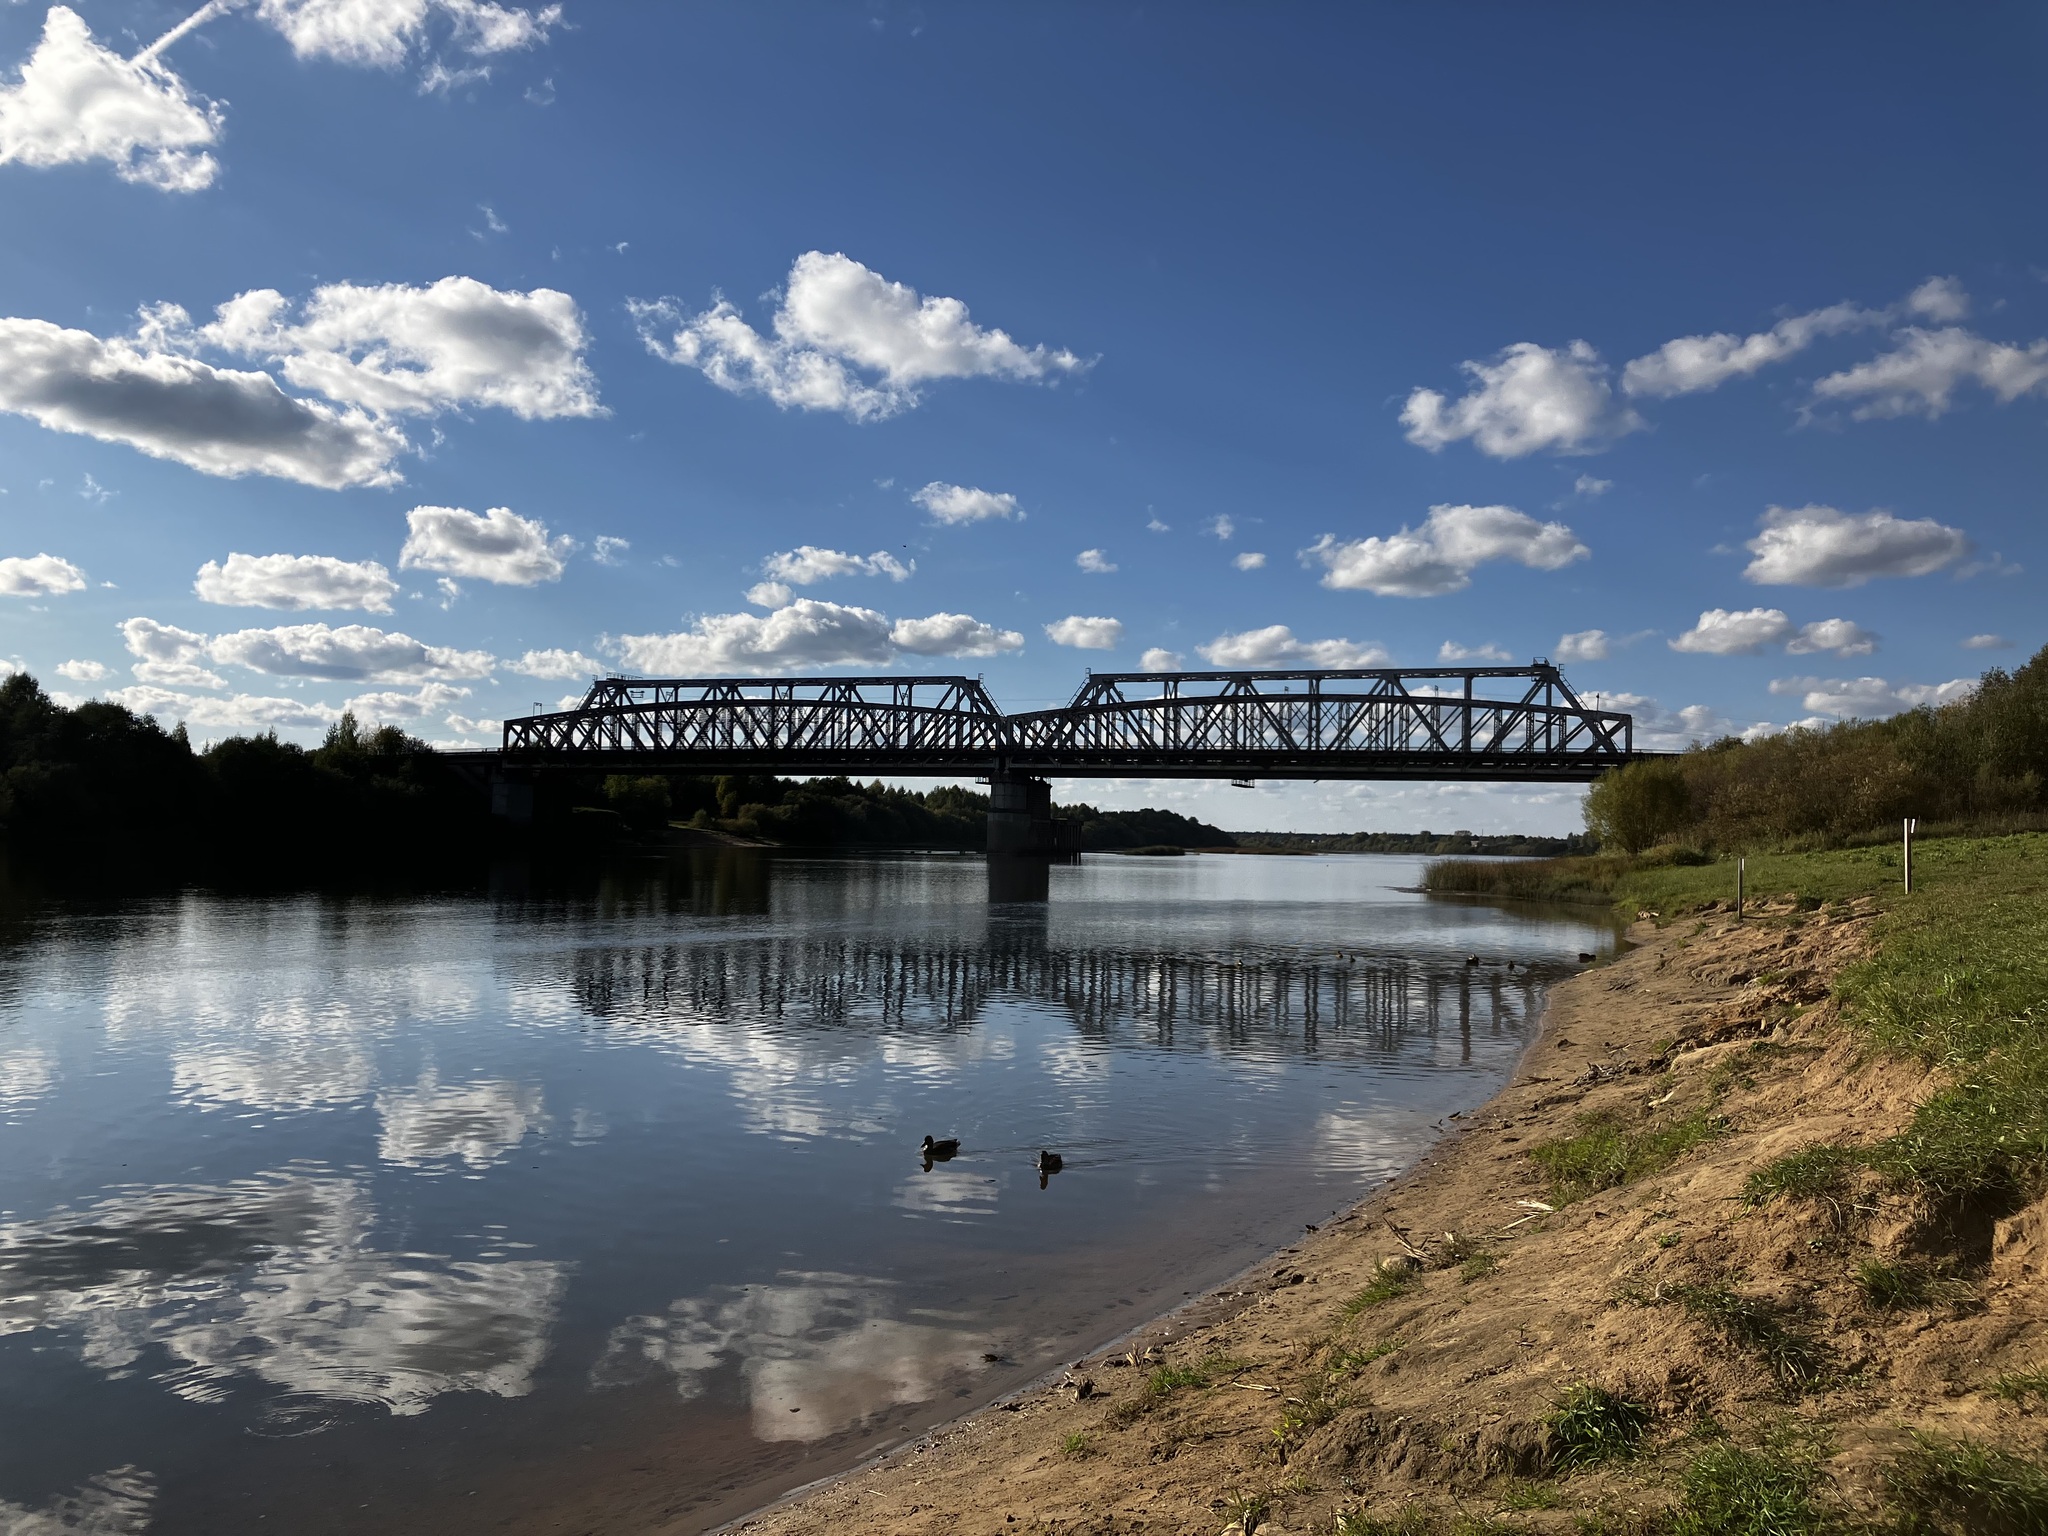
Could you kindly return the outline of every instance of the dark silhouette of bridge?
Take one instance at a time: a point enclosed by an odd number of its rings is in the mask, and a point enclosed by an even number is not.
[[[1070,703],[1057,709],[1005,715],[977,679],[965,677],[599,679],[577,708],[506,720],[499,763],[505,770],[560,765],[607,771],[981,777],[991,782],[991,851],[1051,851],[1058,845],[1047,779],[1092,777],[1587,782],[1636,758],[1631,715],[1586,707],[1554,665],[1539,659],[1528,666],[1091,674]]]

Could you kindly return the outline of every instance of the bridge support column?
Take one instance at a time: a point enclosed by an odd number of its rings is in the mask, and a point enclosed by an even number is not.
[[[501,767],[492,774],[490,785],[492,815],[498,820],[517,826],[529,826],[534,819],[535,788],[531,775]]]
[[[994,855],[1051,855],[1078,852],[1078,825],[1053,819],[1050,782],[1024,774],[999,770],[991,775],[987,850]]]

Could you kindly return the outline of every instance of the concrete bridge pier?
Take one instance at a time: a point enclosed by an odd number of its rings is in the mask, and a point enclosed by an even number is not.
[[[1049,781],[1000,768],[991,774],[987,846],[991,855],[1056,855],[1077,853],[1079,846],[1079,825],[1053,818]]]

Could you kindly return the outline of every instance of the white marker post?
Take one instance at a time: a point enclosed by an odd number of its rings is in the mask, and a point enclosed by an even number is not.
[[[1736,877],[1735,920],[1738,924],[1742,921],[1744,901],[1744,889],[1746,866],[1746,857],[1738,855]]]
[[[1903,852],[1903,875],[1904,893],[1909,896],[1912,892],[1912,870],[1913,836],[1917,828],[1917,819],[1908,817],[1903,820],[1902,846]]]

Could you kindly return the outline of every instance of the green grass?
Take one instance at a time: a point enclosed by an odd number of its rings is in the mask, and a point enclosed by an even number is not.
[[[2037,1396],[2048,1401],[2048,1366],[2003,1372],[1989,1384],[1989,1390],[1996,1396],[2015,1403],[2022,1403],[2030,1396]]]
[[[1272,1431],[1273,1438],[1284,1448],[1292,1445],[1309,1433],[1329,1422],[1347,1405],[1349,1398],[1343,1394],[1334,1394],[1326,1390],[1319,1390],[1306,1398],[1288,1398]]]
[[[1858,1165],[1874,1168],[1896,1187],[1918,1190],[1957,1207],[1981,1203],[2010,1209],[2048,1192],[2048,836],[2031,833],[1995,838],[1955,838],[1924,843],[1916,849],[1916,892],[1906,899],[1897,886],[1897,851],[1875,848],[1751,860],[1751,887],[1760,894],[1781,889],[1834,899],[1857,894],[1877,895],[1887,909],[1873,922],[1874,953],[1839,976],[1835,990],[1850,1026],[1885,1051],[1914,1057],[1944,1072],[1948,1085],[1921,1105],[1904,1131],[1868,1148],[1811,1147],[1757,1171],[1745,1191],[1753,1204],[1779,1196],[1839,1200]],[[1702,870],[1670,869],[1629,877],[1623,895],[1670,914],[1708,896]]]
[[[1489,1251],[1482,1251],[1465,1260],[1459,1267],[1459,1276],[1462,1283],[1469,1284],[1488,1277],[1497,1272],[1500,1267],[1499,1257]]]
[[[1632,1457],[1652,1417],[1648,1407],[1590,1383],[1582,1382],[1569,1387],[1545,1421],[1549,1429],[1553,1461],[1559,1470],[1568,1471],[1607,1460]]]
[[[1077,1431],[1066,1436],[1062,1444],[1062,1453],[1068,1460],[1077,1460],[1084,1459],[1094,1454],[1094,1448],[1086,1432]]]
[[[1347,1318],[1355,1317],[1364,1311],[1403,1294],[1413,1282],[1413,1275],[1405,1270],[1383,1270],[1377,1273],[1371,1282],[1344,1302],[1343,1315]]]
[[[1424,872],[1423,887],[1429,893],[1604,904],[1612,901],[1618,883],[1637,865],[1635,859],[1619,854],[1501,861],[1460,859],[1431,863]]]
[[[1778,1445],[1748,1450],[1726,1442],[1711,1446],[1692,1460],[1683,1474],[1683,1498],[1669,1526],[1673,1536],[1817,1536],[1831,1524],[1818,1499],[1820,1477],[1818,1459],[1811,1450]]]
[[[1193,1364],[1160,1366],[1150,1373],[1143,1388],[1135,1398],[1118,1404],[1109,1411],[1106,1421],[1116,1428],[1126,1427],[1162,1404],[1175,1393],[1187,1389],[1206,1388],[1218,1379],[1235,1375],[1250,1367],[1248,1362],[1213,1354]]]
[[[1886,1494],[1905,1532],[1967,1532],[1971,1536],[2039,1536],[2048,1529],[2048,1467],[1969,1440],[1947,1441],[1919,1435],[1913,1448],[1895,1460],[1885,1473]]]
[[[1361,1349],[1357,1348],[1348,1348],[1335,1351],[1330,1358],[1328,1369],[1332,1375],[1348,1374],[1397,1351],[1404,1342],[1398,1338],[1387,1338]]]
[[[1340,1515],[1335,1523],[1335,1536],[1428,1536],[1435,1524],[1428,1512],[1415,1505],[1409,1505],[1391,1517],[1375,1517],[1362,1512],[1352,1512]]]
[[[1833,1144],[1815,1144],[1780,1158],[1749,1175],[1745,1183],[1744,1203],[1756,1207],[1781,1196],[1838,1203],[1846,1195],[1853,1170],[1868,1165],[1868,1153],[1863,1149]]]
[[[1781,1387],[1788,1392],[1802,1392],[1816,1385],[1827,1369],[1828,1359],[1823,1345],[1789,1323],[1775,1306],[1760,1298],[1747,1297],[1725,1286],[1680,1285],[1664,1293],[1679,1301],[1691,1316],[1721,1333],[1730,1341],[1760,1357]]]
[[[1247,1536],[1251,1536],[1270,1510],[1271,1500],[1269,1494],[1261,1492],[1232,1494],[1225,1499],[1225,1509],[1228,1525],[1235,1525]]]
[[[1580,1117],[1580,1134],[1544,1143],[1530,1150],[1529,1155],[1550,1179],[1550,1203],[1561,1206],[1663,1170],[1686,1152],[1720,1134],[1725,1123],[1704,1104],[1683,1117],[1631,1128],[1610,1112]]]
[[[1891,1262],[1874,1258],[1861,1262],[1855,1277],[1868,1303],[1878,1309],[1893,1310],[1928,1304],[1956,1303],[1970,1293],[1967,1283],[1944,1275],[1929,1266],[1911,1261]]]
[[[1510,1483],[1499,1499],[1502,1508],[1511,1511],[1548,1510],[1558,1508],[1561,1502],[1561,1495],[1555,1485],[1548,1482],[1532,1480],[1519,1480]]]

